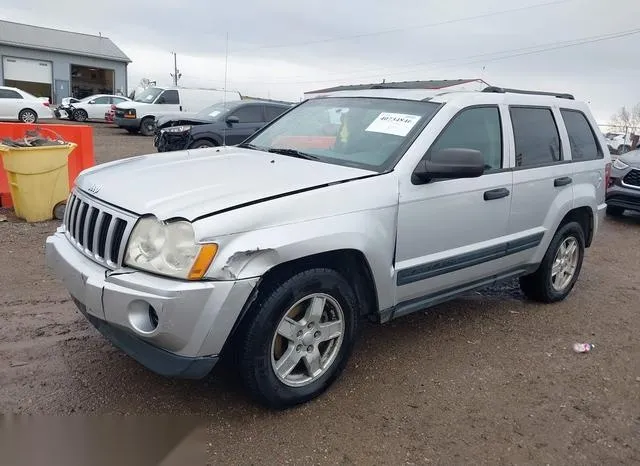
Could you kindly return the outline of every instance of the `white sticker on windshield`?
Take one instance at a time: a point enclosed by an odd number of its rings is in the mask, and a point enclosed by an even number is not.
[[[405,137],[420,119],[420,115],[416,115],[382,112],[366,129],[366,131],[390,134]]]

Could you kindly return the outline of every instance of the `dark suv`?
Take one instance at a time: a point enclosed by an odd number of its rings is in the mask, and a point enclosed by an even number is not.
[[[229,146],[239,144],[270,121],[279,116],[294,105],[293,103],[252,100],[241,100],[224,103],[220,103],[207,107],[199,112],[191,115],[182,113],[157,118],[156,125],[154,144],[158,152],[163,152],[225,145]]]

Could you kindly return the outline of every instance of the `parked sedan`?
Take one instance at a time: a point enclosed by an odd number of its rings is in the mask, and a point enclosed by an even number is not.
[[[130,100],[129,98],[118,95],[113,95],[97,94],[85,98],[77,102],[65,105],[61,105],[58,110],[64,111],[69,119],[82,122],[92,119],[103,119],[106,112],[110,109],[113,104],[118,104]]]
[[[156,122],[156,131],[154,142],[155,148],[160,152],[239,144],[260,128],[292,107],[292,103],[253,100],[243,100],[231,102],[215,104],[197,113],[191,114],[182,113],[158,118]]]
[[[640,150],[635,150],[619,156],[612,164],[612,169],[606,196],[607,210],[607,214],[613,216],[622,216],[625,210],[632,210],[640,212]]]
[[[17,120],[26,123],[35,123],[40,119],[44,119],[53,118],[53,115],[48,98],[42,97],[36,97],[20,89],[12,87],[0,86],[0,120]]]

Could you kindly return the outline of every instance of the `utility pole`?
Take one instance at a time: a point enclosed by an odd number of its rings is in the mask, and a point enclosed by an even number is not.
[[[176,52],[172,52],[174,59],[174,73],[170,74],[170,75],[173,79],[174,86],[178,86],[178,81],[181,77],[182,76],[177,67],[177,56]]]

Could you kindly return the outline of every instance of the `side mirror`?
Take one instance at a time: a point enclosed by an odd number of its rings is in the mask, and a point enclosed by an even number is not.
[[[230,124],[239,123],[241,122],[237,116],[229,116],[228,118],[227,116],[226,122]]]
[[[447,148],[433,153],[430,160],[422,159],[414,171],[413,178],[420,183],[425,183],[435,178],[443,178],[447,179],[462,178],[472,178],[481,176],[484,172],[485,168],[485,163],[484,158],[481,152],[473,149],[457,148]]]
[[[95,104],[95,100],[92,100],[87,103],[89,104]]]

